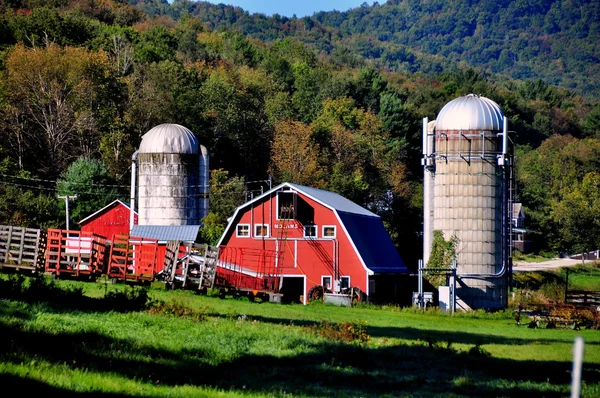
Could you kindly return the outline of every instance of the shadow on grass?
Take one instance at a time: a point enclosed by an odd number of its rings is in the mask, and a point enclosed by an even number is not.
[[[367,348],[356,345],[331,342],[313,342],[309,339],[290,338],[282,342],[291,353],[301,343],[303,353],[288,357],[265,355],[242,354],[234,359],[214,364],[215,358],[210,348],[203,350],[183,347],[179,350],[161,349],[151,345],[94,333],[49,333],[24,329],[25,321],[34,315],[31,307],[14,304],[0,309],[0,361],[6,364],[23,364],[35,359],[60,366],[69,363],[71,368],[102,374],[116,374],[131,380],[168,387],[183,386],[203,386],[248,393],[307,395],[314,396],[344,397],[419,396],[517,396],[528,395],[551,397],[564,397],[570,383],[571,364],[567,362],[539,361],[516,361],[492,358],[483,351],[459,352],[451,348],[419,342],[389,347]],[[65,391],[38,383],[33,385],[31,379],[3,375],[15,390],[34,388],[42,392],[61,393]],[[583,378],[589,386],[600,382],[600,365],[584,365]],[[432,338],[442,342],[447,336],[446,332],[430,332]],[[461,338],[472,343],[482,336],[463,333]],[[252,320],[275,322],[266,318],[260,320],[256,317]],[[416,329],[407,331],[412,335]]]
[[[97,392],[75,392],[60,388],[50,386],[42,382],[36,380],[14,376],[12,375],[0,374],[0,385],[14,387],[18,391],[18,395],[25,396],[50,397],[73,398],[82,397],[86,398],[107,397],[118,397],[123,395]]]
[[[516,337],[469,333],[458,331],[427,330],[409,327],[391,327],[367,326],[366,329],[368,334],[373,337],[384,338],[397,338],[407,340],[414,340],[429,341],[435,343],[465,344],[482,345],[486,344],[509,345],[526,345],[531,344],[531,339],[520,338]],[[307,327],[317,327],[321,322],[308,320],[293,320],[281,318],[275,318],[256,315],[251,315],[246,319],[266,323],[281,325],[289,325]],[[536,343],[538,344],[570,343],[562,339],[553,339],[545,338]],[[224,318],[232,318],[227,315],[218,314],[213,316]],[[585,343],[589,345],[600,345],[600,342],[593,342]],[[521,328],[527,328],[527,326],[521,326]],[[515,324],[514,328],[519,328]],[[566,329],[564,333],[569,333]]]
[[[73,310],[98,312],[117,311],[121,312],[138,311],[146,309],[150,302],[148,294],[148,289],[130,285],[127,289],[118,292],[112,291],[106,293],[104,297],[96,298],[84,296],[82,288],[71,286],[60,286],[46,276],[40,274],[29,278],[18,274],[12,274],[7,278],[0,279],[0,299],[16,300],[28,303],[42,303],[51,307],[56,310],[69,311]]]

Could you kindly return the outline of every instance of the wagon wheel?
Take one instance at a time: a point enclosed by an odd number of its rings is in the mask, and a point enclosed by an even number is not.
[[[356,304],[365,300],[365,296],[363,292],[357,287],[350,287],[350,292],[352,304]]]
[[[308,302],[316,301],[319,300],[323,300],[324,290],[323,286],[319,285],[316,285],[311,288],[308,293]]]

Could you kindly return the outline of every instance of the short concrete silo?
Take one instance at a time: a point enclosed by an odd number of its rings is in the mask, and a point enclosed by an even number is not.
[[[177,124],[161,124],[151,129],[143,136],[139,149],[133,156],[132,171],[132,207],[135,203],[137,186],[138,217],[140,225],[200,225],[202,219],[208,212],[208,190],[209,178],[208,153],[205,147],[200,145],[194,134],[187,128]]]
[[[447,240],[454,235],[458,239],[457,254],[457,280],[456,287],[457,307],[470,308],[503,308],[507,306],[508,284],[510,265],[510,217],[510,168],[511,158],[506,119],[498,104],[487,98],[470,94],[450,101],[441,109],[434,123],[425,119],[423,125],[424,203],[424,264],[428,261],[432,242],[433,230],[441,230]]]

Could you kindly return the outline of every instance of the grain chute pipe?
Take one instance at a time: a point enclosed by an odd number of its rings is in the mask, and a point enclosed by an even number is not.
[[[433,175],[434,171],[432,154],[434,145],[433,134],[433,130],[435,127],[435,121],[430,122],[426,116],[423,120],[422,132],[423,140],[423,156],[422,160],[424,184],[423,187],[423,239],[423,262],[425,266],[428,262],[430,254],[433,237],[433,217],[434,185]]]
[[[130,203],[130,229],[130,234],[134,225],[135,203],[136,178],[138,151],[135,151],[132,156],[131,179]]]
[[[504,116],[503,121],[503,131],[502,150],[502,154],[504,158],[506,158],[508,154],[508,120],[506,116]]]

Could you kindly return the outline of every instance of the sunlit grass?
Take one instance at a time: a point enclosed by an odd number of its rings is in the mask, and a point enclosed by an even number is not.
[[[568,396],[573,342],[576,336],[583,336],[585,343],[583,396],[595,396],[600,387],[600,333],[595,330],[554,330],[517,327],[511,310],[491,314],[483,311],[451,315],[439,312],[366,305],[352,308],[323,305],[287,305],[251,302],[245,299],[222,299],[197,295],[189,291],[169,291],[151,289],[147,309],[131,311],[87,302],[81,307],[69,302],[1,300],[0,378],[31,393],[94,392],[136,396],[333,396],[337,397],[362,396],[465,396],[469,395],[506,396],[530,394],[537,396]],[[61,281],[57,285],[102,301],[105,296],[136,300],[135,289],[121,285]]]

